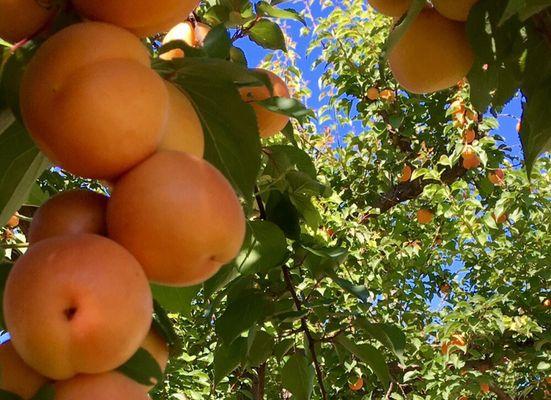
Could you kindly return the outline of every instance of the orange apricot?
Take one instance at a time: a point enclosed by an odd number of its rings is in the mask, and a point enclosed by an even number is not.
[[[485,394],[490,392],[490,386],[486,383],[480,383],[480,389],[482,393],[486,393]]]
[[[391,103],[395,101],[396,99],[396,95],[394,91],[390,89],[385,89],[380,92],[380,98],[387,102]]]
[[[202,47],[205,39],[211,29],[208,25],[198,22],[194,24],[188,20],[173,27],[164,37],[162,43],[164,45],[176,40],[182,40],[188,45],[194,47]],[[166,60],[170,60],[184,57],[184,51],[180,49],[174,49],[162,54],[159,58]]]
[[[400,182],[404,183],[410,181],[413,171],[410,165],[404,165],[400,178]]]
[[[362,377],[358,377],[356,381],[352,383],[349,383],[349,388],[353,391],[357,391],[361,390],[364,384],[363,378]]]
[[[274,135],[281,131],[286,126],[289,121],[289,117],[282,114],[271,111],[260,105],[254,102],[265,100],[272,97],[290,98],[290,94],[286,83],[279,77],[271,71],[260,69],[255,69],[256,72],[263,74],[267,76],[272,85],[272,93],[267,86],[245,87],[241,88],[240,93],[243,101],[251,104],[255,112],[258,126],[261,137],[266,138]]]
[[[502,224],[507,221],[508,218],[508,214],[506,213],[501,213],[503,214],[499,215],[500,216],[494,215],[494,220],[495,218],[496,223],[501,224]]]
[[[474,4],[478,2],[478,0],[433,0],[432,2],[437,11],[442,15],[447,18],[452,20],[461,21],[467,21],[469,13]]]
[[[544,307],[551,307],[551,299],[548,298],[544,300],[543,303],[542,303]]]
[[[16,214],[15,214],[11,216],[6,225],[10,228],[13,229],[19,226],[20,220],[19,216]]]
[[[87,22],[70,26],[50,37],[39,49],[29,65],[23,77],[20,100],[24,123],[39,147],[53,162],[75,174],[92,178],[115,178],[152,154],[159,144],[167,121],[169,104],[168,94],[162,79],[149,66],[149,54],[139,39],[123,29],[104,23]],[[90,43],[103,43],[92,47]]]
[[[380,92],[378,88],[374,87],[370,87],[367,91],[367,95],[368,99],[373,101],[378,100],[380,96]]]
[[[35,244],[14,264],[6,283],[3,306],[6,325],[10,333],[13,346],[26,363],[44,376],[57,380],[70,378],[79,373],[100,373],[117,368],[129,359],[137,350],[149,331],[152,319],[152,295],[145,275],[140,265],[130,253],[114,242],[104,237],[88,234],[79,234],[54,237]]]
[[[55,12],[55,8],[52,3],[47,1],[27,0],[0,0],[0,38],[12,43],[18,42],[31,36],[37,32],[45,25]]]
[[[407,31],[393,48],[389,56],[390,67],[397,81],[407,90],[413,93],[430,93],[445,89],[453,86],[469,72],[475,58],[466,34],[465,24],[444,18],[433,9],[428,8],[423,10],[413,22]]]
[[[141,346],[144,349],[153,357],[158,364],[160,369],[164,373],[168,362],[169,356],[169,350],[168,345],[164,339],[160,334],[156,332],[154,328],[151,328],[150,332],[149,332]],[[148,385],[147,388],[150,389],[158,382],[156,382],[152,385]]]
[[[469,129],[463,132],[463,141],[467,144],[471,144],[476,138],[476,133],[473,129]]]
[[[60,193],[50,199],[38,209],[34,216],[30,227],[28,240],[31,245],[45,239],[57,236],[72,234],[87,233],[101,235],[106,235],[107,231],[105,217],[108,198],[101,194],[87,190],[73,190]]]
[[[245,217],[239,201],[233,188],[223,175],[208,162],[187,153],[163,151],[157,153],[125,175],[117,182],[108,206],[107,219],[109,236],[129,250],[142,265],[150,281],[171,286],[191,286],[202,282],[214,275],[222,266],[233,259],[240,250],[245,234]]]
[[[90,375],[79,375],[64,381],[57,382],[55,386],[55,395],[54,400],[97,400],[101,399],[118,400],[149,400],[149,397],[140,384],[133,380],[118,372],[113,371],[105,373]]]
[[[407,11],[411,4],[412,0],[369,0],[369,4],[378,12],[387,16],[392,17],[400,17]]]
[[[468,170],[477,168],[480,166],[481,162],[480,158],[478,156],[475,151],[471,147],[467,147],[462,153],[463,162],[462,164],[464,168]]]
[[[445,284],[440,285],[439,290],[444,294],[446,294],[450,293],[451,290],[451,286],[447,283],[443,283]]]
[[[25,400],[31,399],[43,385],[47,383],[47,379],[43,376],[39,374],[25,363],[17,353],[12,345],[11,340],[0,345],[0,390],[6,391],[17,395],[21,397]]]
[[[170,106],[168,119],[164,135],[159,146],[159,150],[172,150],[186,152],[202,158],[204,154],[205,143],[203,130],[201,122],[191,102],[184,91],[169,82],[165,81],[166,86],[169,94],[169,102]]]
[[[498,168],[494,171],[489,173],[488,177],[491,183],[497,186],[501,185],[504,183],[504,179],[505,175],[503,170]]]
[[[146,37],[169,29],[174,25],[175,21],[181,21],[186,19],[193,9],[199,5],[200,0],[164,0],[161,2],[154,0],[73,0],[72,2],[79,13],[83,16],[91,20],[107,22],[127,29],[142,37]]]
[[[431,210],[425,209],[419,209],[417,213],[417,220],[419,224],[427,224],[431,222],[434,216],[434,215]]]

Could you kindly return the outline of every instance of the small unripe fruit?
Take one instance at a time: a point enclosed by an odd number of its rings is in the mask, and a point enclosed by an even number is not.
[[[63,235],[85,233],[101,235],[105,235],[107,232],[105,217],[108,198],[101,194],[87,190],[73,190],[60,193],[50,199],[38,209],[33,218],[29,231],[29,242],[31,245],[45,239]]]

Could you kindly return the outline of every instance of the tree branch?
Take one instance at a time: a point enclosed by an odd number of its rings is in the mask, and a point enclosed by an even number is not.
[[[328,398],[323,379],[323,374],[317,355],[315,348],[315,341],[307,324],[307,317],[301,317],[301,328],[307,338],[310,353],[311,353],[315,368],[318,382],[323,400],[327,400]],[[297,311],[302,311],[302,302],[298,296],[296,291],[292,282],[290,271],[287,266],[282,266],[285,281],[287,288],[291,294]]]

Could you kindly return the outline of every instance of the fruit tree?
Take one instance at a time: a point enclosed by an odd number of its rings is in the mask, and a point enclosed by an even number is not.
[[[551,159],[546,152],[551,149],[551,1],[501,0],[0,0],[0,400],[147,400],[289,400],[369,399],[422,400],[542,400],[551,398]]]

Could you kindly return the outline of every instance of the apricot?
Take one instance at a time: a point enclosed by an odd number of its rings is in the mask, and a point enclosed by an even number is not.
[[[452,115],[454,115],[454,116],[458,114],[462,115],[464,114],[466,109],[464,104],[462,100],[455,100],[450,106],[450,110]]]
[[[463,335],[457,334],[453,334],[452,337],[451,345],[462,347],[466,345],[466,341]]]
[[[380,98],[387,102],[391,103],[395,101],[396,99],[396,95],[394,91],[390,89],[385,89],[380,92]]]
[[[68,380],[57,382],[55,386],[55,395],[54,400],[105,400],[149,400],[149,397],[140,384],[133,380],[118,372],[114,371],[100,374],[88,375],[82,374]]]
[[[168,116],[168,94],[162,79],[149,68],[149,56],[146,49],[136,37],[123,29],[104,23],[87,22],[73,25],[57,33],[47,40],[31,61],[23,78],[21,90],[21,108],[24,122],[38,146],[52,161],[71,172],[85,177],[112,179],[123,173],[153,153],[160,142]],[[103,43],[95,47],[89,43]]]
[[[543,304],[544,307],[551,307],[551,299],[545,299],[542,304]]]
[[[141,37],[146,37],[170,29],[177,20],[185,20],[194,8],[195,9],[199,4],[200,0],[165,0],[161,1],[155,0],[72,0],[74,6],[81,15],[92,20],[107,22],[127,29],[137,34]]]
[[[439,287],[440,291],[444,294],[446,294],[450,293],[451,289],[451,287],[448,283],[444,283]]]
[[[31,399],[38,391],[41,387],[47,383],[47,379],[39,374],[27,365],[16,352],[10,340],[0,345],[0,389],[17,395],[21,397],[25,400]]]
[[[186,21],[175,26],[167,33],[162,42],[163,45],[176,40],[182,40],[188,45],[194,47],[202,47],[205,39],[211,29],[208,25],[199,22],[194,24],[189,21]],[[184,51],[180,49],[175,49],[162,54],[159,58],[166,60],[170,60],[184,57]]]
[[[272,97],[290,98],[290,94],[286,83],[279,77],[271,71],[260,69],[253,69],[257,72],[267,76],[272,85],[272,93],[267,86],[248,87],[244,87],[240,89],[241,98],[246,102],[251,104],[255,112],[260,135],[263,138],[271,137],[281,131],[289,123],[289,117],[282,114],[271,111],[260,105],[254,102],[265,100]]]
[[[206,161],[186,153],[165,151],[157,153],[125,175],[117,182],[108,206],[107,215],[108,232],[111,237],[129,250],[142,265],[150,281],[171,286],[191,286],[202,282],[214,275],[221,267],[236,256],[243,242],[245,233],[245,217],[239,201],[231,185],[219,171]]]
[[[369,0],[369,4],[378,12],[387,16],[392,17],[400,17],[407,11],[411,4],[412,0]]]
[[[349,383],[349,388],[353,391],[360,391],[364,384],[363,378],[362,377],[358,377],[356,381],[353,383]]]
[[[468,170],[477,168],[481,165],[481,161],[477,154],[476,153],[471,147],[467,147],[462,153],[463,162],[462,163],[463,167]]]
[[[432,211],[425,209],[419,209],[417,213],[417,219],[418,223],[423,224],[427,224],[431,222],[433,218],[434,215],[433,215]]]
[[[378,100],[380,96],[380,92],[378,88],[372,87],[370,87],[367,91],[367,98],[373,101]]]
[[[182,90],[170,83],[165,81],[166,86],[169,94],[169,115],[164,135],[159,146],[159,150],[172,150],[190,153],[201,158],[203,157],[205,144],[204,139],[204,134],[201,122],[191,102]]]
[[[495,171],[488,173],[488,177],[491,183],[497,186],[501,185],[504,183],[504,179],[505,175],[503,170],[501,169],[496,169]]]
[[[478,3],[478,0],[433,0],[432,2],[437,11],[442,15],[447,18],[452,20],[461,21],[467,21],[469,13],[474,4]]]
[[[106,235],[107,231],[105,217],[108,198],[101,194],[87,190],[73,190],[60,193],[50,199],[38,209],[34,216],[30,227],[28,240],[31,245],[45,239],[57,236],[71,234],[87,233],[101,235]]]
[[[397,81],[407,90],[413,93],[431,93],[454,86],[460,79],[467,75],[473,64],[474,56],[467,37],[464,23],[453,21],[441,16],[438,12],[428,7],[422,11],[412,23],[407,31],[393,48],[389,56],[390,67]]]
[[[486,393],[485,394],[490,392],[490,386],[488,384],[484,383],[480,383],[480,389],[482,393]]]
[[[152,295],[145,275],[140,265],[130,253],[114,242],[104,237],[88,234],[80,234],[54,237],[36,243],[14,264],[6,283],[3,306],[6,325],[11,335],[13,346],[24,361],[41,374],[55,380],[67,379],[79,373],[100,373],[117,368],[129,359],[137,350],[149,331],[152,319]]]
[[[19,216],[16,214],[15,214],[11,216],[6,225],[10,228],[13,229],[19,226],[20,220]]]
[[[404,167],[403,167],[400,179],[400,182],[404,183],[410,181],[413,171],[410,165],[404,165]]]
[[[502,224],[507,221],[508,217],[508,214],[506,213],[504,213],[498,216],[494,215],[494,220],[495,218],[496,223],[501,224]]]
[[[476,138],[476,134],[474,130],[472,129],[467,129],[463,134],[463,141],[467,144],[471,144]]]
[[[141,346],[144,349],[155,359],[159,366],[162,372],[164,373],[168,362],[169,356],[169,349],[167,344],[163,337],[153,329],[152,327]],[[149,385],[147,389],[151,389],[154,385]]]
[[[37,32],[45,25],[55,12],[53,5],[46,1],[28,0],[0,0],[0,38],[12,43],[16,43],[31,36]]]

